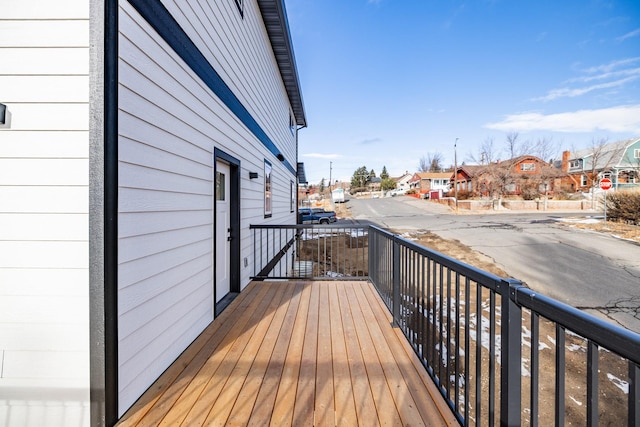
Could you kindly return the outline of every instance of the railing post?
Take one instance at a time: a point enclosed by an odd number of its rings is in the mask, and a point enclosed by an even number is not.
[[[517,303],[517,290],[523,285],[519,280],[505,279],[499,285],[499,291],[501,295],[501,363],[500,412],[500,426],[520,426],[522,393],[521,386],[521,367],[522,345],[521,341],[522,317],[521,307]]]
[[[392,300],[393,314],[392,312],[394,326],[400,326],[400,245],[395,235],[393,241],[393,267],[392,265],[393,277]]]

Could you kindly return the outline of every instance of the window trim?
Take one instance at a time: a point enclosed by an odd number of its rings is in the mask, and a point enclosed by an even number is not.
[[[520,170],[524,172],[536,171],[534,170],[536,170],[535,165],[536,164],[532,162],[528,162],[524,163],[524,162],[520,164]]]

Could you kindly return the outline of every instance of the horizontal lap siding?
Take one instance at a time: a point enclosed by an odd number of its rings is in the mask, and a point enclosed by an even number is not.
[[[123,413],[175,359],[213,318],[213,154],[216,148],[240,160],[241,258],[254,259],[248,224],[295,222],[295,216],[290,211],[290,182],[296,178],[195,74],[127,2],[122,0],[119,21],[119,206],[118,227],[119,249],[118,290],[119,320],[119,412]],[[177,2],[180,6],[167,2],[166,6],[204,55],[291,164],[296,165],[295,140],[289,129],[289,103],[257,7],[250,2],[245,5],[245,20],[237,21],[235,2],[201,2],[203,9],[195,2]],[[273,216],[264,219],[264,159],[273,164]],[[246,267],[241,263],[241,287],[247,286],[253,265]],[[249,172],[258,172],[259,179],[248,179]]]
[[[0,419],[8,425],[49,425],[88,425],[89,416],[88,190],[89,6],[85,0],[70,0],[61,2],[26,1],[3,3],[0,36],[0,102],[6,104],[9,115],[8,123],[0,126],[0,338],[0,396],[14,396],[9,400],[0,400]]]
[[[290,106],[282,80],[257,4],[253,2],[244,2],[244,17],[241,18],[234,2],[168,1],[162,1],[210,63],[290,163],[295,166],[297,161],[296,140],[289,127]],[[290,208],[291,192],[291,181],[297,182],[295,176],[262,147],[257,146],[264,156],[257,156],[243,144],[229,150],[231,154],[242,160],[242,182],[241,243],[242,258],[246,257],[251,267],[254,260],[253,241],[248,224],[294,224],[296,219]],[[264,158],[272,163],[272,217],[264,219]],[[252,268],[241,268],[241,280],[243,285],[248,283]],[[247,180],[248,171],[259,172],[259,179]]]

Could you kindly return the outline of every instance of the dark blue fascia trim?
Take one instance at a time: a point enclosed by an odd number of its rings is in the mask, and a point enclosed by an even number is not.
[[[162,38],[219,98],[276,158],[282,154],[277,147],[231,90],[170,13],[159,0],[127,0],[155,30]],[[295,175],[297,170],[285,159],[282,163]]]

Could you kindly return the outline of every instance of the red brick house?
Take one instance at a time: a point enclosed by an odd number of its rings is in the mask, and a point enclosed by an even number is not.
[[[546,193],[553,193],[555,189],[560,188],[561,178],[564,173],[536,156],[526,155],[509,160],[485,165],[465,165],[458,167],[457,174],[451,176],[452,183],[457,182],[458,192],[470,193],[475,196],[480,196],[484,197],[506,195],[522,196],[526,198],[533,198]]]
[[[410,188],[415,190],[419,194],[424,194],[430,191],[441,190],[446,193],[451,188],[450,183],[451,172],[415,172],[409,182]]]

